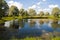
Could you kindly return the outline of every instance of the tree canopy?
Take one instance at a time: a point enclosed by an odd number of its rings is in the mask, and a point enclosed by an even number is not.
[[[19,11],[17,7],[13,5],[9,8],[9,16],[13,16],[11,15],[18,16],[19,15]]]
[[[9,7],[6,2],[5,0],[0,0],[0,20],[1,18],[1,17],[6,16],[8,12]]]
[[[58,7],[56,7],[52,9],[52,16],[53,14],[56,18],[59,14],[60,10]]]
[[[39,16],[43,16],[44,14],[43,10],[42,12],[41,10],[39,13]]]
[[[31,16],[35,16],[36,15],[36,11],[34,9],[30,9],[28,10],[29,12],[30,17]]]
[[[22,7],[19,11],[19,15],[23,16],[24,15],[24,11],[25,11]]]
[[[45,16],[43,15],[48,16],[50,16],[50,13],[48,12],[45,13],[44,11],[39,11],[39,14],[37,15],[37,13],[35,9],[31,8],[27,10],[26,10],[23,8],[22,8],[19,10],[16,6],[12,5],[11,7],[8,6],[5,0],[0,0],[0,19],[3,17],[8,15],[9,16],[16,16],[20,15],[21,16],[29,16],[27,15],[32,16],[36,16],[36,15],[39,16]],[[57,7],[56,7],[52,9],[51,15],[55,16],[53,17],[58,17],[60,14],[60,9]]]
[[[49,16],[50,15],[48,11],[47,13],[46,11],[45,16]]]

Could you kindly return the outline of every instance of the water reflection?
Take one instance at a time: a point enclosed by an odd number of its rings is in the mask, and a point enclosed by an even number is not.
[[[31,19],[29,25],[30,23],[31,28],[32,27],[36,24],[36,21],[32,19]]]
[[[5,27],[0,25],[0,40],[9,40],[11,37],[11,33],[8,28]]]
[[[60,22],[56,19],[54,19],[51,24],[53,29],[54,29],[53,36],[56,37],[56,36],[60,36],[60,24],[57,22]]]
[[[48,24],[50,19],[45,19],[44,22],[46,22]]]
[[[60,28],[60,24],[57,23],[60,22],[56,19],[54,20],[53,20],[51,24],[54,29],[58,28],[59,26]]]
[[[26,20],[28,19],[17,20],[19,19],[15,20],[5,22],[5,24],[0,24],[0,26],[3,28],[0,28],[0,36],[1,34],[0,38],[5,38],[3,39],[7,38],[5,39],[8,40],[12,37],[20,38],[31,37],[41,36],[43,40],[43,38],[46,38],[44,37],[45,35],[47,39],[48,35],[50,38],[50,35],[55,36],[53,37],[60,36],[60,25],[59,20],[55,20],[54,18],[54,20],[46,19],[32,19],[28,20],[30,19]]]
[[[39,20],[40,25],[44,24],[44,22],[41,18],[41,20]]]
[[[24,24],[23,20],[19,20],[19,27],[22,28],[24,27]]]

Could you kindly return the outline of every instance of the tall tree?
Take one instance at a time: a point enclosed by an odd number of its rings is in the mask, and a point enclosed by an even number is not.
[[[56,17],[58,17],[60,10],[58,7],[56,7],[52,9],[52,15]]]
[[[36,16],[36,11],[33,9],[29,9],[29,15],[32,16]]]
[[[49,16],[50,15],[48,11],[47,13],[46,11],[45,16]]]
[[[39,16],[44,16],[44,12],[42,11],[40,11],[39,14]]]
[[[25,11],[22,7],[19,11],[19,15],[23,16]]]
[[[8,12],[9,7],[6,2],[5,0],[0,0],[0,20],[1,18],[1,17],[6,16]]]
[[[22,16],[29,16],[28,11],[23,9],[24,8],[20,9],[19,14]]]
[[[13,5],[9,8],[9,16],[14,16],[12,15],[17,16],[19,15],[19,11],[17,7]]]
[[[24,14],[25,16],[29,16],[27,9],[26,11],[25,9]]]

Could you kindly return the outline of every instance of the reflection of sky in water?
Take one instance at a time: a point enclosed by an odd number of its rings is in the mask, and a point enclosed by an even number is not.
[[[35,21],[37,23],[33,25],[33,27],[31,27],[29,23],[30,23],[30,21],[28,23],[25,23],[24,27],[23,27],[25,29],[25,28],[28,29],[28,28],[31,28],[31,29],[41,29],[41,30],[45,30],[50,32],[53,32],[54,31],[54,28],[52,28],[51,23],[52,23],[52,20],[49,20],[49,22],[48,23],[45,22],[42,25],[39,23],[39,19],[38,19]],[[35,20],[34,18],[33,20]],[[30,19],[29,19],[30,20]]]
[[[32,25],[34,26],[30,26],[30,18],[27,23],[26,21],[23,28],[23,29],[27,29],[27,30],[31,28],[32,29],[40,29],[48,31],[51,31],[52,33],[53,29],[51,25],[52,21],[50,19],[48,23],[47,24],[44,20],[44,24],[43,22],[42,26],[39,22],[40,19],[33,19],[31,20],[35,20],[36,23]],[[6,24],[3,26],[8,27],[9,27],[12,21],[8,21],[4,23]],[[60,31],[59,28],[57,28],[55,29]],[[60,21],[57,23],[60,24]],[[18,28],[21,29],[21,27]],[[22,23],[22,25],[23,25],[23,24]]]
[[[21,37],[32,36],[39,36],[44,32],[51,32],[55,31],[60,32],[60,28],[58,26],[55,30],[51,25],[52,21],[49,21],[48,23],[44,21],[44,23],[42,24],[39,23],[38,18],[35,22],[37,23],[33,24],[33,26],[30,25],[30,21],[26,22],[24,22],[24,27],[19,27],[17,34],[17,37]],[[9,21],[5,22],[5,26],[9,27],[11,22],[12,21],[7,22]],[[34,18],[33,20],[35,20]],[[58,23],[59,25],[59,22]],[[22,23],[22,25],[23,25],[23,24]]]
[[[56,31],[59,32],[60,32],[60,28],[56,28]]]
[[[5,27],[10,27],[10,21],[5,22],[5,26],[4,24]]]
[[[54,31],[52,27],[51,27],[46,23],[44,23],[41,27],[40,25],[37,21],[36,24],[31,27],[30,28],[30,24],[26,22],[23,28],[19,29],[19,34],[18,32],[19,37],[32,36],[40,36],[42,34],[43,30],[46,32],[53,32]]]
[[[60,21],[57,23],[60,24]]]

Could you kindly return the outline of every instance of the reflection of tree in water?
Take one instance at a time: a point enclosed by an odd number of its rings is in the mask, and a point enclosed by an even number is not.
[[[54,20],[53,20],[51,24],[54,29],[57,29],[55,28],[59,27],[58,20],[56,19]]]
[[[8,40],[12,37],[11,36],[9,29],[8,30],[5,26],[4,28],[4,24],[0,24],[0,40]]]
[[[18,29],[20,27],[24,27],[24,22],[25,24],[26,20],[21,19],[19,20],[13,20],[10,25],[10,28],[17,28]]]
[[[19,20],[19,27],[24,27],[25,20],[24,22],[23,19],[21,20]]]
[[[58,24],[58,20],[56,19],[54,20],[53,20],[51,24],[54,29],[53,36],[54,37],[59,36],[60,32],[56,31],[57,28],[60,28],[60,24]]]
[[[30,22],[30,26],[34,26],[36,22],[34,22],[36,21],[31,19]]]
[[[49,19],[47,19],[43,20],[47,23],[49,23]]]
[[[28,19],[23,19],[24,22],[28,22]]]
[[[18,29],[19,28],[19,24],[18,20],[13,20],[11,25],[10,28],[13,28]]]
[[[44,24],[44,22],[41,18],[41,20],[39,20],[40,25]]]

